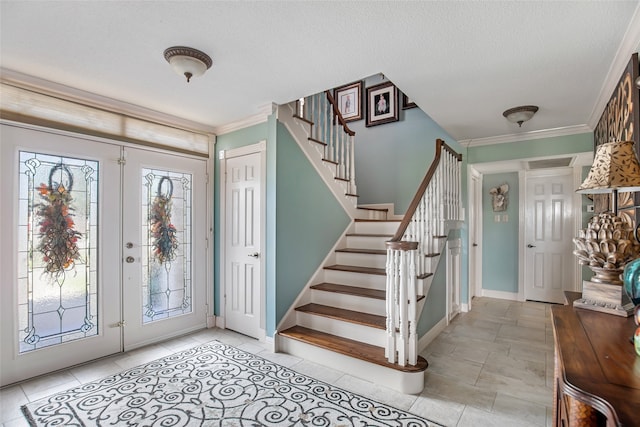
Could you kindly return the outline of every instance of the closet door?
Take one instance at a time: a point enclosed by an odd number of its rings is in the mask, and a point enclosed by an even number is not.
[[[121,351],[120,266],[120,147],[66,134],[7,124],[0,125],[2,198],[0,210],[0,264],[2,273],[0,279],[0,386]]]

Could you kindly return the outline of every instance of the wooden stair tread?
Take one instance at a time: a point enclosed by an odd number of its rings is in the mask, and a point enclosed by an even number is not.
[[[357,218],[356,220],[355,218],[355,222],[400,222],[403,220],[399,219],[361,219]]]
[[[327,143],[324,142],[316,139],[314,138],[309,137],[308,140],[322,145],[325,146],[327,146]]]
[[[424,274],[417,275],[417,279],[420,280],[433,276],[433,273],[422,273]]]
[[[295,326],[284,331],[279,332],[280,335],[299,341],[303,342],[361,360],[404,372],[422,372],[426,370],[428,366],[428,362],[422,357],[418,355],[418,363],[414,366],[401,366],[397,364],[392,364],[388,362],[384,355],[384,348],[361,342],[298,326]]]
[[[386,255],[387,251],[383,249],[367,249],[347,248],[343,248],[341,249],[336,249],[335,252],[348,253],[365,254],[382,255]]]
[[[430,258],[436,257],[440,255],[440,253],[428,253],[430,254],[425,254],[425,257]]]
[[[369,237],[389,237],[389,238],[393,237],[393,234],[382,234],[368,233],[370,234],[364,233],[346,233],[346,236],[350,236]]]
[[[347,182],[351,182],[350,181],[349,179],[337,176],[333,178],[336,180]]]
[[[345,193],[345,196],[354,197],[359,197],[359,195],[350,193]]]
[[[331,164],[338,165],[339,163],[335,161],[328,159],[322,158],[323,163],[324,162],[331,163]]]
[[[324,269],[340,271],[360,273],[368,274],[381,275],[386,275],[386,270],[383,268],[377,268],[357,266],[344,265],[340,265],[336,264],[337,265],[325,266]]]
[[[384,300],[386,299],[386,291],[382,290],[372,289],[354,286],[331,283],[326,283],[326,282],[311,286],[312,289],[323,291],[357,296],[375,299]]]
[[[303,117],[296,114],[294,114],[293,117],[294,118],[302,121],[307,123],[311,125],[315,125],[313,124],[315,123]]]
[[[357,206],[357,209],[373,211],[386,212],[390,209],[386,208],[381,208],[363,207]]]
[[[311,303],[295,308],[296,311],[322,316],[361,325],[384,330],[386,329],[386,317],[361,312],[322,305],[320,304]]]

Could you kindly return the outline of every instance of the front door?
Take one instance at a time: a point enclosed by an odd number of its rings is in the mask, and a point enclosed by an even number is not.
[[[92,140],[81,136],[4,124],[1,128],[1,178],[4,197],[0,210],[0,266],[2,270],[0,293],[0,386],[206,327],[205,271],[206,267],[206,161]]]
[[[124,350],[130,349],[206,327],[206,291],[204,286],[207,259],[206,254],[206,192],[206,161],[141,149],[124,148],[124,184],[122,238]]]
[[[0,212],[0,264],[1,268],[0,305],[0,386],[121,351],[120,310],[120,166],[118,162],[121,151],[120,146],[100,143],[78,136],[70,136],[4,124],[0,126],[2,197]]]
[[[530,300],[559,303],[564,303],[564,288],[573,288],[575,259],[572,253],[573,249],[572,241],[574,220],[572,207],[573,187],[573,179],[571,170],[551,171],[528,173],[526,189],[525,244],[525,299]]]
[[[259,339],[261,327],[261,276],[262,257],[261,252],[261,190],[262,186],[261,153],[253,153],[226,159],[225,207],[225,284],[226,305],[225,314],[225,327]]]

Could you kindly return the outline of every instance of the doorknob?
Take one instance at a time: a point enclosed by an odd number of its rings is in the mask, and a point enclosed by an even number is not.
[[[133,243],[131,242],[127,242],[125,246],[127,246],[125,247],[129,249],[133,248]]]
[[[526,246],[529,248],[533,248],[537,246],[530,244],[529,244]]]
[[[259,255],[261,255],[257,252],[256,252],[252,254],[247,255],[250,257],[255,258],[257,258],[255,259],[259,258]]]
[[[473,243],[472,245],[473,247],[477,247],[479,245],[477,243]]]
[[[127,263],[133,263],[135,260],[133,256],[127,256],[125,260],[126,260]]]

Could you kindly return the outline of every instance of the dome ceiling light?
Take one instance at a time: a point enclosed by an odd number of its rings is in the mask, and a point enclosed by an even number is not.
[[[529,105],[526,106],[520,106],[509,109],[503,112],[503,116],[508,120],[513,123],[518,123],[520,128],[524,122],[530,120],[539,109],[537,106]]]
[[[201,51],[193,48],[182,46],[176,46],[165,49],[164,53],[164,57],[170,64],[176,73],[180,75],[184,75],[189,83],[191,78],[201,76],[205,71],[211,67],[213,63],[211,58],[208,55]]]

